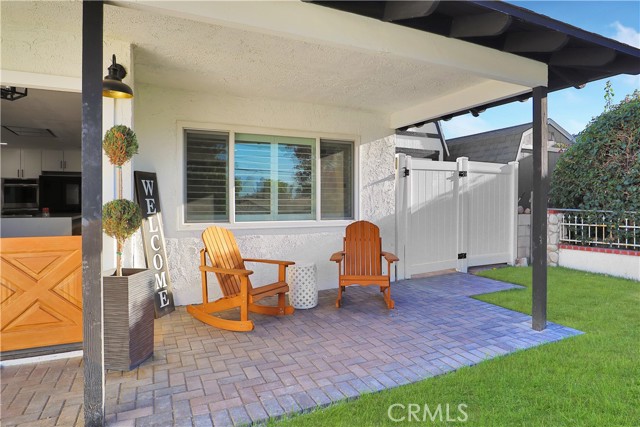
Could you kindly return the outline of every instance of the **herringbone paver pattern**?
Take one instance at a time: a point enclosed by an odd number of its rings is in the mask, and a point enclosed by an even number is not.
[[[392,289],[397,309],[388,311],[377,288],[350,287],[343,300],[343,309],[334,308],[335,291],[321,291],[319,307],[282,318],[255,315],[256,329],[249,333],[232,333],[207,326],[189,316],[183,307],[157,321],[154,358],[132,372],[109,372],[107,376],[106,410],[109,426],[225,426],[249,424],[288,413],[308,410],[368,392],[410,383],[517,350],[579,334],[576,330],[552,324],[543,333],[531,330],[529,316],[472,299],[467,296],[512,288],[512,285],[464,274],[451,274],[396,283]],[[83,378],[80,358],[2,368],[2,425],[69,426],[82,424]]]

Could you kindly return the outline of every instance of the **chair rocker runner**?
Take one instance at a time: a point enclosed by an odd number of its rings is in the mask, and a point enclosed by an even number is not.
[[[390,291],[390,272],[392,263],[400,260],[397,256],[389,252],[382,251],[381,239],[379,235],[379,227],[367,221],[358,221],[349,225],[346,229],[346,236],[344,240],[344,250],[333,254],[329,260],[338,263],[339,277],[339,286],[338,297],[336,301],[336,307],[340,307],[342,303],[342,295],[348,286],[357,284],[363,286],[375,285],[380,287],[380,290],[383,294],[386,305],[390,309],[394,309],[394,302],[391,298]],[[387,262],[387,274],[383,275],[381,260],[383,256]]]
[[[252,259],[242,258],[234,236],[230,231],[221,227],[211,226],[203,232],[202,237],[205,248],[200,251],[200,268],[202,279],[202,285],[203,303],[198,305],[189,305],[186,310],[195,318],[212,326],[231,331],[250,331],[254,329],[254,324],[248,317],[249,312],[267,315],[288,315],[293,314],[294,308],[286,303],[285,294],[290,289],[286,281],[286,268],[295,262],[260,259]],[[258,262],[278,265],[278,281],[261,287],[253,288],[249,276],[254,272],[245,268],[245,262]],[[215,273],[224,297],[212,302],[209,301],[207,282],[207,273]],[[240,308],[240,320],[230,320],[217,317],[212,314],[236,307]],[[256,302],[266,297],[278,295],[278,306],[257,305]],[[207,264],[207,255],[211,262],[211,266]]]

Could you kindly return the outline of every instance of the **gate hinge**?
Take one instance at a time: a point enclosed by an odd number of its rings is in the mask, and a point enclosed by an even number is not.
[[[467,253],[459,253],[458,255],[458,259],[466,259],[467,257]]]
[[[459,171],[459,177],[467,177],[467,171]]]
[[[410,169],[406,168],[407,167],[404,167],[403,176],[406,177],[410,175]]]

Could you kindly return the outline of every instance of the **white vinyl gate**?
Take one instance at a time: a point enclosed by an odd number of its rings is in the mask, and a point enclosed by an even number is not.
[[[396,158],[397,163],[396,184],[396,247],[400,260],[397,273],[398,279],[409,278],[414,275],[453,268],[466,272],[468,266],[473,266],[500,263],[514,264],[517,251],[517,192],[518,162],[512,162],[507,165],[490,163],[472,162],[463,157],[454,162],[442,162],[413,158],[399,153]]]

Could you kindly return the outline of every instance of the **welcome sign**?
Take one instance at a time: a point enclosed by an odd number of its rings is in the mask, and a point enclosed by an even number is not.
[[[175,309],[168,269],[161,213],[157,178],[155,173],[136,171],[134,173],[137,201],[141,208],[142,216],[142,235],[147,267],[154,272],[155,294],[154,300],[155,304],[155,317],[158,318],[174,311]]]

